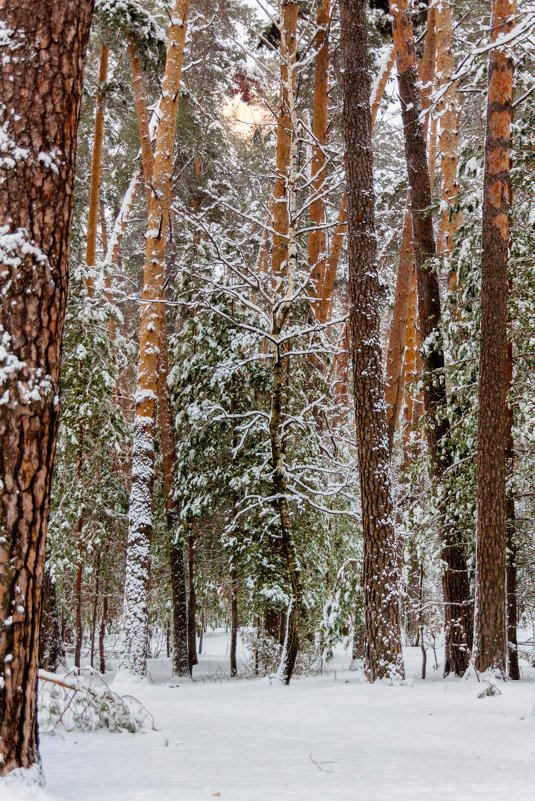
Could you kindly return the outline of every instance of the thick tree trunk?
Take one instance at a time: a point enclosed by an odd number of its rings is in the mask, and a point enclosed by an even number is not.
[[[319,323],[325,323],[331,318],[332,312],[334,287],[347,227],[347,197],[344,191],[336,225],[333,232],[331,243],[331,247],[326,266],[325,275],[319,293],[321,297],[321,303],[316,305]],[[372,126],[374,125],[377,115],[395,60],[395,51],[393,47],[383,62],[379,74],[374,90],[371,104],[372,108]],[[348,358],[345,365],[347,370]]]
[[[509,214],[511,193],[509,171],[514,62],[509,48],[496,46],[489,54],[487,114],[483,208],[481,295],[481,325],[478,426],[478,516],[477,539],[476,634],[476,666],[478,670],[494,669],[505,675],[507,647],[506,626],[506,405],[507,383],[506,379]],[[491,42],[511,31],[514,25],[515,0],[492,0]]]
[[[168,383],[169,364],[166,307],[162,302],[160,309],[160,325],[158,387],[158,397],[159,419],[162,444],[162,455],[166,504],[166,519],[168,532],[173,612],[173,674],[180,676],[189,675],[188,659],[187,608],[187,596],[183,544],[177,540],[179,536],[179,515],[174,493],[174,483],[176,456],[176,448],[172,405]],[[142,153],[142,162],[148,209],[150,205],[150,200],[153,171],[153,155],[150,137],[145,88],[141,64],[134,45],[129,42],[129,49],[136,102],[139,134]]]
[[[408,0],[389,0],[398,74],[398,82],[405,141],[405,150],[411,196],[418,294],[418,314],[422,346],[422,360],[424,372],[423,393],[426,416],[426,435],[430,453],[432,473],[435,478],[440,477],[451,462],[451,452],[448,448],[449,424],[445,409],[446,391],[444,371],[444,354],[440,327],[441,309],[438,279],[435,269],[429,269],[425,261],[436,256],[436,249],[430,208],[432,199],[424,127],[421,118],[421,100],[417,85],[417,75],[411,15]],[[473,630],[468,568],[462,539],[453,528],[442,532],[442,558],[445,564],[443,579],[446,646],[445,673],[453,672],[462,676],[468,665]]]
[[[379,288],[377,265],[371,132],[370,87],[366,14],[367,0],[340,0],[341,28],[343,113],[347,194],[351,349],[352,354],[364,546],[363,577],[366,641],[365,646],[365,672],[370,681],[385,677],[404,676],[400,623],[398,562],[394,534],[389,454],[380,339]]]
[[[176,0],[171,13],[166,66],[163,80],[160,119],[156,141],[146,241],[146,255],[140,321],[140,346],[132,466],[132,481],[131,488],[120,667],[133,674],[143,676],[146,672],[147,616],[148,589],[150,576],[150,546],[153,523],[152,506],[154,467],[154,428],[159,379],[159,355],[161,316],[161,300],[163,295],[165,247],[171,198],[174,144],[189,0]]]
[[[4,622],[0,636],[0,735],[2,742],[1,775],[19,767],[27,768],[38,760],[36,729],[36,696],[42,588],[50,491],[59,409],[61,343],[66,299],[76,144],[83,71],[92,7],[88,0],[41,3],[34,0],[0,1],[0,15],[4,24],[2,46],[7,56],[0,60],[0,126],[4,134],[3,157],[0,161],[1,291],[0,318],[3,403],[0,408],[0,611]]]

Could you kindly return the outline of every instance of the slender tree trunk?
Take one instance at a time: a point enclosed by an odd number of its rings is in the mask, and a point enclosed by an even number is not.
[[[163,293],[165,247],[171,198],[174,144],[189,0],[176,0],[171,11],[166,67],[162,85],[161,115],[156,140],[146,242],[146,255],[143,285],[143,302],[141,306],[138,381],[132,464],[132,474],[122,631],[121,668],[135,675],[143,676],[146,672],[147,617],[148,588],[150,577],[150,547],[153,523],[152,503],[154,470],[154,426],[159,380],[159,356],[161,313],[161,301]]]
[[[188,660],[188,624],[186,578],[184,554],[184,545],[180,539],[171,543],[170,548],[170,563],[172,598],[173,618],[173,674],[177,676],[185,676],[190,675],[190,666]]]
[[[61,630],[57,602],[57,596],[55,583],[51,577],[49,569],[45,566],[43,581],[43,603],[40,630],[39,651],[39,667],[44,670],[54,672],[61,666],[66,666],[65,653],[61,637]]]
[[[205,628],[205,622],[204,609],[201,604],[201,621],[199,629],[199,654],[203,654],[203,639]]]
[[[192,671],[194,665],[198,664],[196,644],[196,598],[194,568],[195,560],[195,540],[193,536],[189,536],[188,541],[188,563],[189,585],[189,595],[187,612],[188,652],[188,665],[190,676]]]
[[[86,248],[86,265],[91,268],[96,265],[96,256],[100,199],[100,192],[102,169],[102,161],[104,130],[105,98],[102,92],[102,86],[106,82],[108,74],[109,50],[108,44],[102,43],[101,48],[99,72],[99,85],[97,93],[93,148],[91,170],[88,216],[88,226]],[[87,285],[91,295],[94,289],[94,277],[90,274],[87,279]]]
[[[507,596],[507,629],[508,651],[508,674],[510,679],[519,681],[520,677],[517,636],[517,551],[515,537],[515,505],[513,492],[511,488],[507,494],[506,509],[506,538],[507,560],[506,578]],[[509,475],[513,475],[514,465],[514,442],[512,433],[513,419],[513,411],[509,400],[506,409],[506,467]],[[507,347],[506,376],[508,394],[511,390],[513,373],[512,342],[508,341]]]
[[[443,208],[440,223],[440,251],[447,255],[451,254],[455,245],[455,237],[462,220],[462,212],[453,210],[460,188],[458,181],[458,148],[459,134],[458,130],[459,114],[455,81],[451,80],[455,71],[451,6],[450,0],[440,0],[436,7],[437,45],[437,83],[440,88],[444,87],[443,92],[438,104],[438,115],[440,119],[440,142]],[[454,289],[455,277],[451,278],[450,289]]]
[[[231,572],[232,591],[231,592],[231,629],[230,652],[230,669],[231,677],[235,677],[238,675],[237,664],[237,639],[239,623],[238,616],[238,588],[237,575],[235,567],[232,567]]]
[[[366,637],[365,650],[365,670],[370,682],[382,677],[404,676],[400,623],[398,560],[396,554],[390,474],[390,467],[380,341],[379,286],[377,264],[371,134],[370,86],[366,14],[367,0],[340,0],[341,19],[342,85],[347,195],[351,350],[352,354],[364,546],[363,579]]]
[[[389,0],[398,74],[398,82],[405,141],[405,150],[411,196],[418,295],[418,314],[422,346],[423,379],[423,393],[426,416],[426,434],[430,455],[433,478],[439,478],[451,462],[451,450],[446,446],[449,435],[449,423],[445,409],[446,391],[444,371],[444,353],[440,328],[441,310],[439,287],[436,271],[428,268],[427,260],[437,256],[431,214],[431,189],[424,128],[421,118],[421,99],[418,91],[414,41],[411,16],[408,0]],[[446,648],[445,673],[463,674],[468,666],[473,630],[468,568],[462,538],[457,530],[448,528],[442,532],[442,556],[445,566],[443,578]]]
[[[79,518],[77,530],[77,536],[79,543],[79,557],[76,570],[75,591],[75,628],[76,636],[74,662],[75,667],[81,667],[81,654],[83,639],[82,606],[82,593],[83,565],[81,547],[82,518]]]
[[[147,105],[145,83],[140,59],[134,42],[128,37],[128,48],[131,66],[135,99],[142,160],[142,164],[145,186],[147,205],[147,213],[150,207],[152,178],[153,172],[153,153],[149,125],[149,119]]]
[[[385,394],[387,407],[388,436],[390,449],[392,449],[395,431],[398,423],[402,400],[403,367],[411,278],[415,268],[412,219],[409,194],[405,216],[393,311],[386,362],[386,389]],[[419,80],[422,85],[422,111],[429,111],[435,74],[436,48],[435,7],[429,6],[427,14],[427,29],[423,56],[418,70]],[[429,166],[430,174],[434,159],[430,150]],[[424,132],[429,126],[429,118],[427,114],[424,123]]]
[[[406,336],[409,305],[411,276],[414,272],[414,252],[412,232],[412,217],[409,206],[407,206],[404,223],[396,283],[396,290],[388,345],[385,374],[386,378],[385,397],[387,408],[388,441],[390,450],[392,449],[403,396],[403,388],[402,383],[404,357],[406,352]]]
[[[100,554],[97,554],[97,563],[95,573],[95,596],[93,602],[93,608],[90,639],[90,663],[91,667],[94,667],[95,646],[95,640],[97,624],[97,617],[99,602],[100,578]]]
[[[295,95],[295,81],[297,25],[299,10],[299,3],[292,0],[281,0],[280,5],[281,16],[280,73],[279,107],[277,122],[276,171],[273,199],[273,217],[272,269],[275,285],[280,289],[279,278],[288,271],[288,234],[290,223],[288,182],[289,183],[292,146],[295,135],[293,128],[292,113],[293,99]]]
[[[281,440],[282,400],[282,391],[284,383],[284,375],[281,348],[277,345],[273,373],[270,421],[270,439],[273,469],[273,480],[280,520],[282,547],[289,574],[291,589],[291,597],[287,615],[286,633],[281,660],[278,671],[278,676],[282,683],[288,685],[293,674],[299,649],[299,632],[303,599],[301,571],[295,548],[287,497],[287,489],[283,463],[283,450]]]
[[[311,202],[309,211],[311,228],[308,238],[308,263],[311,273],[312,293],[316,298],[323,285],[326,262],[327,239],[325,226],[325,200],[322,195],[326,190],[326,163],[325,146],[327,142],[328,115],[329,65],[329,46],[330,0],[320,0],[317,6],[316,19],[317,31],[315,39],[316,54],[315,58],[312,131],[314,138],[311,167]],[[312,306],[319,306],[317,300]],[[315,308],[316,315],[320,309]]]
[[[0,410],[0,608],[4,622],[0,636],[0,736],[2,741],[1,776],[16,768],[27,768],[39,760],[36,727],[36,699],[41,601],[50,490],[59,411],[61,345],[68,278],[69,247],[77,134],[84,62],[92,10],[91,0],[38,2],[34,0],[0,1],[0,13],[3,23],[3,50],[11,55],[0,60],[0,125],[4,136],[0,166],[0,223],[4,231],[0,255],[0,329],[2,333],[2,403]]]
[[[494,669],[505,675],[507,649],[506,626],[506,405],[507,383],[506,378],[509,214],[511,193],[509,170],[514,63],[509,48],[496,46],[489,54],[487,118],[483,204],[481,299],[481,323],[478,430],[478,517],[477,540],[476,629],[476,666],[478,670]],[[515,0],[492,0],[491,42],[514,28]]]
[[[106,625],[108,614],[108,595],[104,594],[101,623],[99,633],[99,670],[101,674],[105,673],[106,666],[105,661],[105,643]]]

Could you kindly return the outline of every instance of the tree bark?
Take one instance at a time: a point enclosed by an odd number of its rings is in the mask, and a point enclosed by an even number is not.
[[[272,271],[276,288],[279,284],[280,277],[286,273],[288,268],[288,233],[290,221],[288,182],[289,184],[292,146],[295,135],[293,128],[292,111],[295,94],[296,79],[295,75],[296,59],[297,24],[299,10],[299,3],[292,0],[281,0],[281,10],[280,79],[279,108],[277,122],[276,172],[273,197],[273,217]]]
[[[325,226],[325,200],[322,195],[326,190],[326,165],[325,146],[327,142],[328,116],[329,66],[330,61],[329,52],[330,0],[320,0],[317,7],[316,19],[317,31],[315,39],[316,55],[314,69],[313,113],[312,128],[314,139],[311,166],[311,201],[309,213],[311,229],[308,238],[308,263],[311,273],[312,295],[318,298],[318,290],[323,286],[326,263],[327,239]],[[317,300],[312,303],[317,316],[319,309]]]
[[[277,344],[274,359],[270,419],[269,423],[274,487],[280,520],[281,542],[290,580],[291,596],[287,614],[286,632],[281,659],[277,674],[282,684],[289,685],[294,671],[299,648],[299,635],[303,598],[301,571],[295,547],[287,496],[287,488],[283,462],[283,450],[281,440],[282,402],[282,392],[284,381],[281,346]],[[281,331],[275,330],[275,336],[279,335]]]
[[[45,566],[42,591],[43,603],[40,630],[39,653],[39,667],[44,670],[54,672],[61,666],[66,666],[65,653],[61,637],[61,629],[58,611],[56,587],[49,570]]]
[[[106,623],[108,615],[108,597],[106,593],[104,597],[103,602],[102,615],[99,633],[99,669],[100,673],[104,674],[106,669],[105,658],[105,645]]]
[[[452,209],[459,193],[458,170],[459,113],[455,81],[451,80],[455,71],[451,6],[450,0],[440,0],[436,7],[437,41],[437,83],[439,88],[444,87],[442,95],[438,103],[438,115],[440,119],[440,142],[443,208],[440,223],[440,251],[449,257],[455,247],[455,237],[458,229],[462,222],[462,213]],[[450,289],[454,290],[456,279],[452,276],[450,282]]]
[[[188,654],[188,668],[191,676],[192,670],[194,665],[198,664],[196,644],[196,598],[194,569],[195,559],[195,540],[193,536],[188,537],[188,563],[189,585],[189,595],[187,609]]]
[[[230,650],[230,672],[232,678],[238,676],[237,661],[237,639],[239,623],[238,616],[238,585],[236,569],[232,566],[231,571],[231,580],[232,584],[231,593],[231,627]]]
[[[364,548],[363,577],[366,641],[365,646],[365,671],[369,680],[404,675],[400,623],[398,562],[395,541],[388,441],[380,340],[379,285],[377,265],[371,132],[370,87],[366,14],[367,4],[366,0],[340,0],[341,30],[343,114],[347,192],[350,312],[351,351],[353,366],[353,381],[355,398]]]
[[[99,84],[97,92],[93,150],[92,157],[88,215],[88,221],[86,251],[86,265],[91,268],[95,266],[100,202],[100,192],[102,169],[102,161],[104,130],[105,98],[102,92],[102,86],[107,81],[109,58],[109,46],[102,42],[99,69]],[[87,278],[87,285],[90,296],[94,290],[94,277],[90,273]]]
[[[426,436],[430,453],[432,476],[439,479],[451,462],[451,451],[448,447],[449,425],[445,407],[446,393],[444,370],[444,353],[440,328],[441,308],[438,278],[435,270],[428,267],[427,260],[437,256],[430,208],[432,199],[424,126],[421,120],[421,99],[418,91],[414,41],[411,16],[408,0],[390,0],[390,5],[405,142],[405,151],[411,196],[418,295],[418,314],[422,347],[423,379],[423,393],[426,418]],[[467,668],[472,641],[472,616],[468,568],[463,544],[458,532],[449,528],[442,532],[442,558],[445,565],[443,578],[446,648],[445,673],[463,674]]]
[[[1,776],[18,767],[27,768],[39,760],[36,727],[36,693],[39,646],[38,640],[50,491],[59,409],[61,343],[66,300],[76,145],[84,63],[93,3],[85,0],[46,3],[24,0],[14,3],[0,0],[0,15],[4,23],[2,47],[7,56],[0,60],[0,124],[5,138],[0,161],[0,269],[1,390],[3,402],[0,408],[0,610],[4,621],[0,635],[0,735],[2,742]]]
[[[487,116],[483,210],[481,281],[481,322],[478,425],[478,514],[477,537],[476,632],[476,668],[481,671],[492,669],[505,675],[507,647],[506,626],[506,404],[507,382],[506,378],[509,214],[511,193],[509,170],[514,63],[509,48],[496,46],[489,54]],[[515,0],[492,0],[491,42],[514,29]]]
[[[520,680],[517,634],[517,552],[515,536],[515,504],[512,489],[507,492],[506,511],[506,538],[507,560],[506,576],[507,598],[507,629],[508,651],[508,675],[511,680]],[[509,401],[506,408],[506,466],[509,476],[514,472],[514,442],[512,433],[513,421],[513,410]],[[512,341],[507,343],[506,378],[508,394],[511,390],[513,370]]]
[[[318,321],[323,324],[331,318],[332,312],[334,287],[340,258],[347,228],[347,198],[346,191],[344,191],[336,225],[332,236],[331,247],[327,262],[325,274],[321,288],[321,303],[316,307],[318,312]],[[372,101],[372,128],[375,123],[377,115],[395,60],[395,50],[392,48],[382,65],[374,90]]]
[[[159,333],[158,406],[161,437],[165,496],[166,500],[166,518],[169,542],[169,557],[173,610],[173,674],[179,676],[189,675],[187,651],[188,647],[187,622],[187,598],[183,543],[177,539],[179,535],[179,515],[174,492],[176,449],[173,412],[168,381],[169,365],[166,304],[160,303]],[[153,157],[149,126],[145,87],[140,60],[134,44],[129,41],[129,50],[133,79],[147,203],[149,209],[153,174]]]
[[[162,86],[161,115],[156,140],[146,242],[146,254],[140,322],[139,360],[132,465],[132,482],[131,486],[120,667],[133,674],[143,676],[146,672],[147,614],[151,540],[153,523],[152,503],[154,470],[154,427],[159,380],[159,355],[161,316],[161,301],[163,296],[165,248],[171,197],[174,145],[189,0],[176,0],[171,12],[166,65]]]
[[[388,436],[390,449],[392,449],[395,431],[398,423],[402,400],[403,368],[411,278],[415,270],[414,257],[413,229],[409,193],[404,223],[395,295],[386,361],[386,389],[385,394],[387,407]],[[436,48],[435,8],[430,6],[427,13],[427,29],[423,57],[418,69],[419,79],[422,86],[421,100],[423,111],[429,111],[435,74]],[[429,116],[427,115],[424,122],[424,133],[429,126]],[[430,172],[434,161],[430,148],[429,168]]]

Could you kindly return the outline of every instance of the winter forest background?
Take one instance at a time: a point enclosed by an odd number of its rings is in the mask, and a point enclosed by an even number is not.
[[[435,797],[528,798],[534,776],[532,744],[535,666],[535,199],[535,6],[528,0],[406,2],[217,0],[96,0],[88,42],[78,131],[68,293],[61,359],[61,399],[46,543],[34,536],[37,594],[31,607],[17,567],[23,535],[13,533],[9,454],[19,452],[8,435],[14,376],[27,387],[6,309],[24,259],[43,259],[21,225],[14,233],[0,192],[0,255],[3,296],[0,395],[3,491],[0,597],[3,612],[0,774],[30,768],[38,760],[32,663],[39,663],[38,716],[49,792],[0,778],[0,799],[135,797],[137,782],[153,797],[193,800],[220,795],[234,799],[428,798],[430,773]],[[1,189],[31,156],[10,130],[8,71],[24,49],[5,4],[0,3],[0,50],[4,53],[0,142]],[[33,160],[39,169],[58,174],[57,150],[42,148]],[[21,404],[40,403],[42,385],[30,384]],[[178,767],[161,750],[177,747]],[[21,484],[26,461],[13,468]]]

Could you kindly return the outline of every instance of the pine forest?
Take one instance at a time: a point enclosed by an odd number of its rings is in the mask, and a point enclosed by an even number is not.
[[[200,801],[218,796],[229,801],[451,801],[532,801],[535,781],[535,249],[535,2],[527,0],[0,0],[0,801]]]

